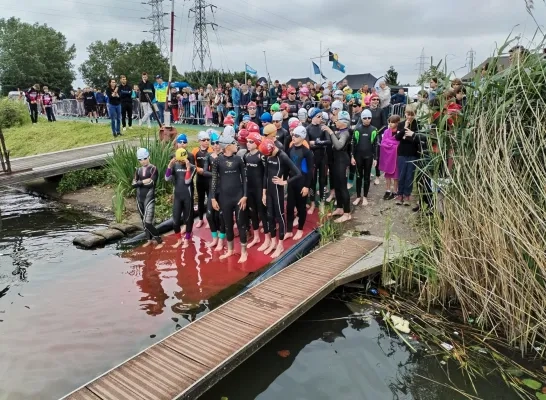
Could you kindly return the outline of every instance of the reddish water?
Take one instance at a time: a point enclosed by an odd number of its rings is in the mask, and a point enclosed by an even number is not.
[[[262,268],[272,259],[250,248],[248,262],[237,265],[238,255],[223,261],[203,243],[211,238],[205,229],[196,230],[192,245],[187,249],[171,249],[175,237],[166,237],[166,247],[157,251],[152,248],[121,249],[115,245],[92,251],[79,250],[71,245],[72,238],[95,223],[79,215],[62,213],[44,206],[27,215],[14,214],[13,218],[4,221],[4,230],[0,239],[0,359],[0,399],[54,399],[62,396],[178,329],[208,310],[211,298],[216,305],[231,295],[222,291]],[[316,216],[309,218],[308,228],[316,225]],[[286,241],[287,249],[294,242]],[[2,296],[1,290],[9,286]]]

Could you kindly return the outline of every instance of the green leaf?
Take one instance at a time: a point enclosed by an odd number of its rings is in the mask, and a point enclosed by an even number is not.
[[[505,372],[513,376],[517,377],[521,377],[523,375],[523,371],[520,370],[516,368],[510,368],[505,371]]]
[[[536,392],[535,394],[538,400],[546,400],[546,394],[540,392]]]
[[[534,390],[537,390],[541,388],[542,386],[543,385],[539,382],[535,380],[531,379],[523,379],[522,382],[524,385]]]

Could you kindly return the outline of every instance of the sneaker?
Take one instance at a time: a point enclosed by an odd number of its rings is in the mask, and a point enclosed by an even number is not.
[[[401,205],[403,204],[403,200],[404,200],[403,196],[396,196],[396,203],[397,205]]]
[[[122,129],[124,133],[126,131],[126,127],[124,127]]]
[[[383,200],[389,200],[390,197],[392,193],[390,191],[386,191],[383,197]]]
[[[416,206],[412,208],[412,211],[415,212],[419,212],[421,208],[419,204],[416,205]]]
[[[391,192],[388,198],[386,199],[389,200],[393,200],[396,196],[395,194]]]
[[[410,206],[411,204],[411,196],[405,196],[403,200],[404,200],[403,203],[404,206]]]
[[[130,125],[128,129],[132,130],[134,128],[131,126]]]

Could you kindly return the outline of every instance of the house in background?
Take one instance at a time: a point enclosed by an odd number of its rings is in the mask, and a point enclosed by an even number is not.
[[[347,75],[339,81],[347,80],[349,87],[355,90],[360,89],[363,85],[367,84],[371,90],[377,79],[376,77],[369,73],[360,74]]]
[[[317,82],[308,77],[304,77],[306,78],[293,78],[289,80],[286,82],[287,86],[291,86],[295,88],[299,87],[298,86],[298,82],[306,83],[311,82],[314,84]]]
[[[489,57],[479,65],[467,74],[460,78],[463,82],[467,82],[473,80],[476,74],[481,74],[482,69],[486,64],[491,63],[494,59],[493,57]],[[502,71],[510,65],[509,56],[508,54],[504,55],[501,55],[496,63],[497,67],[497,72]]]

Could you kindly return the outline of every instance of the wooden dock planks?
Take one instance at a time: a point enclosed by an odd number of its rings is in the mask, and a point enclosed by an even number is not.
[[[65,400],[107,400],[140,399],[154,400],[195,399],[294,321],[335,288],[335,278],[381,244],[359,238],[345,238],[317,250],[244,293],[228,302],[67,396]]]

